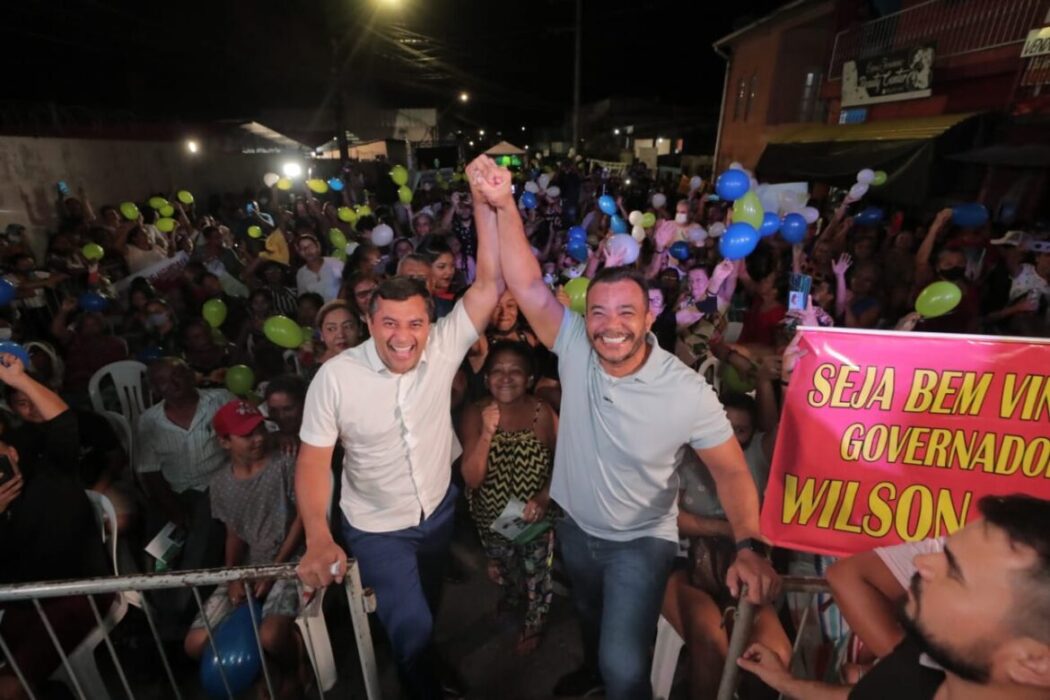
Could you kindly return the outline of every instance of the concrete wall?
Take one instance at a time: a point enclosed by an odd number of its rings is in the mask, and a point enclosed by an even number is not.
[[[32,247],[40,254],[46,245],[47,232],[55,230],[58,224],[56,182],[66,181],[75,195],[82,187],[97,210],[101,205],[130,200],[141,202],[154,192],[172,193],[178,189],[189,189],[202,205],[211,193],[243,190],[247,185],[257,189],[265,172],[278,169],[290,157],[279,154],[247,155],[209,152],[206,142],[198,154],[192,155],[186,150],[184,142],[128,141],[0,136],[0,231],[10,223],[26,225]]]

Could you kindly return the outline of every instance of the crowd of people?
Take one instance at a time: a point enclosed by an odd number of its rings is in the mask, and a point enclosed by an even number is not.
[[[349,167],[326,192],[269,186],[196,203],[153,192],[135,210],[63,194],[41,264],[22,226],[11,224],[0,238],[0,261],[15,298],[0,310],[0,372],[8,410],[0,411],[0,451],[12,465],[0,488],[0,584],[104,575],[113,568],[99,542],[85,488],[107,496],[140,570],[189,569],[297,561],[302,582],[313,589],[343,578],[349,553],[371,589],[406,695],[430,699],[464,690],[431,641],[457,512],[467,514],[504,612],[521,615],[515,653],[529,654],[542,644],[558,566],[564,570],[582,631],[584,663],[552,689],[559,696],[649,697],[650,646],[661,614],[687,642],[692,698],[714,697],[728,646],[723,614],[741,594],[761,606],[743,668],[750,672],[750,698],[775,689],[792,697],[1044,697],[1050,692],[1049,503],[1021,496],[984,500],[983,519],[945,540],[885,549],[838,562],[827,572],[835,600],[865,650],[851,659],[853,688],[794,679],[789,670],[792,648],[779,609],[780,576],[807,554],[771,550],[758,528],[785,389],[798,357],[797,327],[817,326],[1045,336],[1050,294],[1050,243],[1040,229],[954,226],[951,211],[896,211],[884,221],[853,221],[860,205],[827,189],[810,203],[825,213],[796,245],[771,235],[742,260],[722,260],[718,244],[732,208],[696,180],[657,178],[641,164],[613,174],[578,159],[530,162],[515,174],[482,156],[449,178],[442,170],[419,173],[408,204],[385,177],[367,183]],[[216,626],[250,595],[263,601],[262,639],[281,697],[300,697],[311,677],[294,620],[302,603],[292,582],[254,581],[219,587],[202,612]],[[127,358],[144,362],[153,403],[135,421],[132,456],[93,402],[88,384],[107,365]],[[10,605],[0,619],[0,631],[29,682],[43,683],[60,662],[32,607]],[[204,620],[185,588],[155,596],[162,634],[199,659],[207,643]],[[95,625],[84,598],[57,598],[41,602],[68,649]],[[935,279],[959,286],[962,300],[950,313],[929,319],[913,311],[916,295]],[[182,545],[177,557],[159,563],[138,553],[167,524]],[[807,304],[789,311],[788,282],[792,273],[813,278]],[[303,332],[292,348],[269,328],[273,317],[285,317]],[[0,699],[26,697],[10,666],[0,668]],[[610,243],[624,221],[635,223],[636,256]],[[696,370],[714,366],[721,394]],[[603,194],[616,200],[615,215],[599,204]],[[584,299],[573,291],[582,277],[590,281]]]

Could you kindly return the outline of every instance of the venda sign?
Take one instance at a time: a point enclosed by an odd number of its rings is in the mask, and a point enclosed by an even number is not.
[[[1030,31],[1025,42],[1021,57],[1026,58],[1050,54],[1050,26]]]

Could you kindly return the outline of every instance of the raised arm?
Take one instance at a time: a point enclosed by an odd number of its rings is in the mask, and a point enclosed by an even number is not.
[[[937,214],[918,250],[915,257],[915,279],[919,284],[932,277],[932,271],[930,260],[937,240],[941,232],[951,219],[953,213],[951,208],[945,208]]]
[[[500,271],[500,243],[498,231],[497,214],[492,201],[499,201],[503,191],[510,192],[510,174],[506,171],[489,172],[485,174],[485,164],[478,164],[483,158],[491,163],[487,157],[481,156],[467,168],[470,175],[478,242],[476,265],[476,278],[463,297],[463,305],[479,334],[483,334],[490,321],[492,314],[505,287]]]
[[[507,285],[540,341],[549,348],[553,346],[558,334],[565,310],[544,283],[540,266],[532,251],[524,232],[522,221],[511,192],[510,174],[507,170],[498,168],[490,158],[482,156],[472,164],[480,167],[486,183],[484,194],[496,211],[499,234],[499,254],[502,276]],[[481,273],[481,262],[479,258],[479,277]]]

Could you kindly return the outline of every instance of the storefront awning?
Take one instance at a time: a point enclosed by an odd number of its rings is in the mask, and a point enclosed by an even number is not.
[[[922,203],[928,197],[929,183],[935,159],[973,146],[975,113],[968,113],[900,120],[890,120],[848,125],[829,125],[817,124],[786,128],[771,135],[756,169],[760,179],[772,182],[795,181],[820,182],[842,187],[852,185],[859,169],[868,168],[887,171],[887,183],[878,189],[879,199],[904,204]]]

